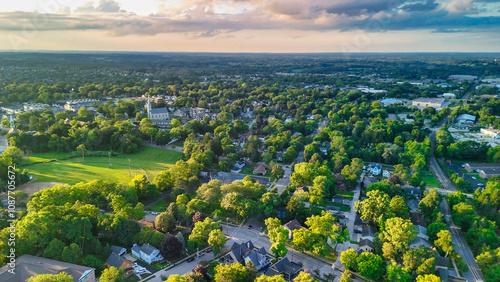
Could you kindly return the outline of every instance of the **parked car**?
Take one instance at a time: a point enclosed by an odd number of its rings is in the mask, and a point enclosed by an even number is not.
[[[475,180],[478,179],[476,177],[472,176],[471,178]]]
[[[193,257],[191,257],[187,259],[187,262],[191,262],[195,260],[195,258]]]
[[[362,231],[354,229],[354,233],[362,234]]]
[[[477,186],[482,187],[485,185],[482,183],[478,183]]]

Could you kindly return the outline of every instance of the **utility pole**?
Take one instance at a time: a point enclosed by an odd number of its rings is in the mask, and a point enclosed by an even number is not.
[[[198,246],[197,248],[196,256],[196,260],[197,266],[199,264],[198,259],[199,253]]]
[[[132,160],[128,159],[129,163],[129,175],[131,178],[131,175],[130,162]]]
[[[111,169],[111,163],[110,158],[111,152],[108,152],[109,168],[110,167]]]

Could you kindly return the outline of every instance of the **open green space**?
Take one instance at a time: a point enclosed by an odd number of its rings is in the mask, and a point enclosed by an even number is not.
[[[346,191],[341,191],[337,193],[337,195],[342,196],[346,199],[352,200],[354,195],[354,192]]]
[[[427,186],[442,188],[441,184],[440,184],[432,173],[428,171],[423,171],[422,173],[421,171],[422,177],[422,179],[426,185]]]
[[[82,163],[82,158],[63,159],[69,157],[71,153],[48,153],[34,154],[29,157],[29,163],[38,162],[45,162],[24,166],[23,168],[28,169],[35,179],[35,182],[59,182],[73,184],[99,179],[106,179],[125,184],[129,183],[131,179],[137,175],[146,173],[151,181],[159,172],[167,169],[181,157],[181,153],[174,151],[150,147],[143,147],[135,154],[119,156],[110,158],[111,166],[107,157],[86,157],[84,163]],[[129,159],[130,161],[130,171],[129,168]],[[56,161],[50,161],[56,159]]]
[[[159,212],[163,212],[165,211],[167,206],[167,202],[164,200],[160,200],[153,205],[146,207],[145,210],[150,211]]]

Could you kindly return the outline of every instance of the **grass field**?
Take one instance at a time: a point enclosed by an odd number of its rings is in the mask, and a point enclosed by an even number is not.
[[[71,184],[99,179],[106,179],[125,184],[129,183],[132,178],[139,174],[144,174],[143,169],[151,181],[159,172],[167,169],[181,157],[181,153],[174,151],[150,147],[143,147],[135,154],[116,157],[111,157],[112,168],[111,169],[107,157],[85,157],[85,163],[82,163],[82,157],[35,164],[25,166],[22,168],[28,169],[35,179],[35,182],[59,182]],[[70,153],[40,153],[29,156],[29,163],[49,161],[53,159],[63,159],[69,157]],[[129,173],[129,158],[131,169]]]
[[[441,184],[439,183],[431,172],[427,171],[423,171],[422,174],[422,179],[426,184],[428,186],[440,188],[442,188]]]

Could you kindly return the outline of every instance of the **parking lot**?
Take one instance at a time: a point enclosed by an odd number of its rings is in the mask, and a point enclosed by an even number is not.
[[[462,169],[462,163],[452,162],[451,164],[447,164],[447,167],[453,171],[459,176],[462,177],[471,184],[471,185],[474,191],[475,190],[481,186],[478,185],[486,185],[486,181],[478,177],[474,177],[477,179],[473,179],[468,173],[461,170],[459,169]]]

